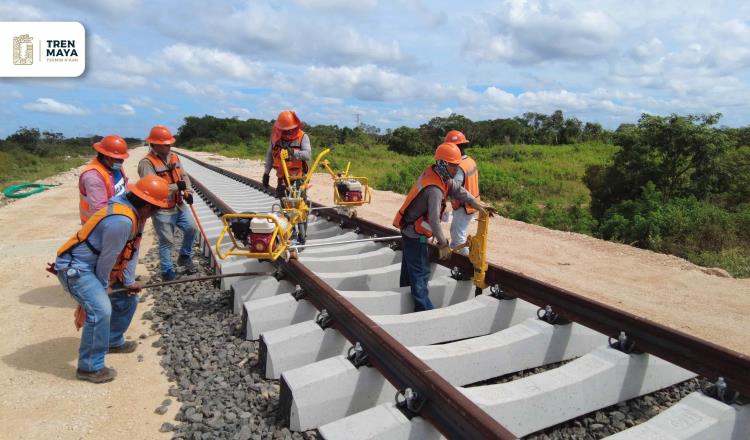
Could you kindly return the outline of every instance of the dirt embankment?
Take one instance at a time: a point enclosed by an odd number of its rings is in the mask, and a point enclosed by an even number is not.
[[[7,204],[0,211],[0,340],[0,439],[146,439],[169,438],[169,434],[158,433],[162,422],[171,421],[179,405],[173,403],[165,416],[156,415],[153,410],[167,397],[168,383],[162,371],[156,351],[150,344],[157,338],[139,318],[150,306],[149,302],[140,304],[132,324],[126,336],[141,343],[134,354],[107,355],[106,364],[118,370],[118,377],[112,383],[97,385],[78,381],[75,376],[80,335],[73,326],[74,300],[62,290],[56,277],[43,270],[46,263],[54,261],[56,249],[79,229],[77,180],[81,168],[44,180],[62,184],[45,192]],[[137,180],[137,162],[146,152],[146,148],[132,149],[126,164],[126,172]],[[145,250],[153,246],[153,229],[147,226],[142,245]],[[138,273],[145,274],[144,268],[139,264]]]

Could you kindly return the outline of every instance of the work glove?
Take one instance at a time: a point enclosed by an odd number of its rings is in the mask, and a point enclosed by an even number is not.
[[[481,203],[482,210],[487,213],[488,216],[491,217],[498,214],[498,213],[497,209],[496,209],[490,205],[489,204]]]
[[[184,202],[188,204],[188,205],[192,205],[193,203],[193,197],[192,193],[188,192],[184,194],[183,197]]]
[[[263,174],[262,180],[262,184],[264,188],[268,188],[269,187],[270,175],[266,173],[267,174]]]
[[[184,180],[180,180],[176,182],[176,183],[178,190],[183,191],[187,189],[187,186],[185,181]]]
[[[142,288],[136,281],[132,284],[123,286],[127,290],[127,294],[132,296],[138,293],[142,290]]]
[[[444,261],[448,259],[450,257],[451,253],[451,249],[448,242],[443,243],[445,244],[439,245],[438,246],[438,256],[439,260]]]

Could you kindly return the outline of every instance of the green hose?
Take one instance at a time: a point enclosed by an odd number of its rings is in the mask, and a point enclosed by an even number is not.
[[[4,196],[10,198],[23,198],[39,193],[43,191],[48,187],[53,187],[58,185],[50,184],[23,183],[9,186],[4,189],[3,192]]]

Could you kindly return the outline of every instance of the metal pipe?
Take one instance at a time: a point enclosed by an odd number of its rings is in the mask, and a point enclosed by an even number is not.
[[[273,273],[257,272],[245,272],[243,273],[237,273],[217,275],[206,276],[187,278],[156,283],[148,284],[141,286],[141,289],[160,287],[191,282],[203,281],[215,279],[219,279],[231,277],[254,276],[264,275],[269,276],[273,275]],[[111,290],[110,294],[120,293],[124,293],[129,290],[125,288]]]
[[[296,245],[288,246],[289,249],[294,249],[314,247],[319,247],[339,245],[368,242],[372,242],[398,240],[402,238],[400,234],[396,236],[380,237],[367,239],[363,239],[351,240],[336,242],[317,243],[315,244],[300,244]]]

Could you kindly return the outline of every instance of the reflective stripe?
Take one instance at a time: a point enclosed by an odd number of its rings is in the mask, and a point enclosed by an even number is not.
[[[473,175],[477,173],[477,171],[478,171],[476,166],[475,166],[467,173],[465,173],[465,176],[468,177]]]

